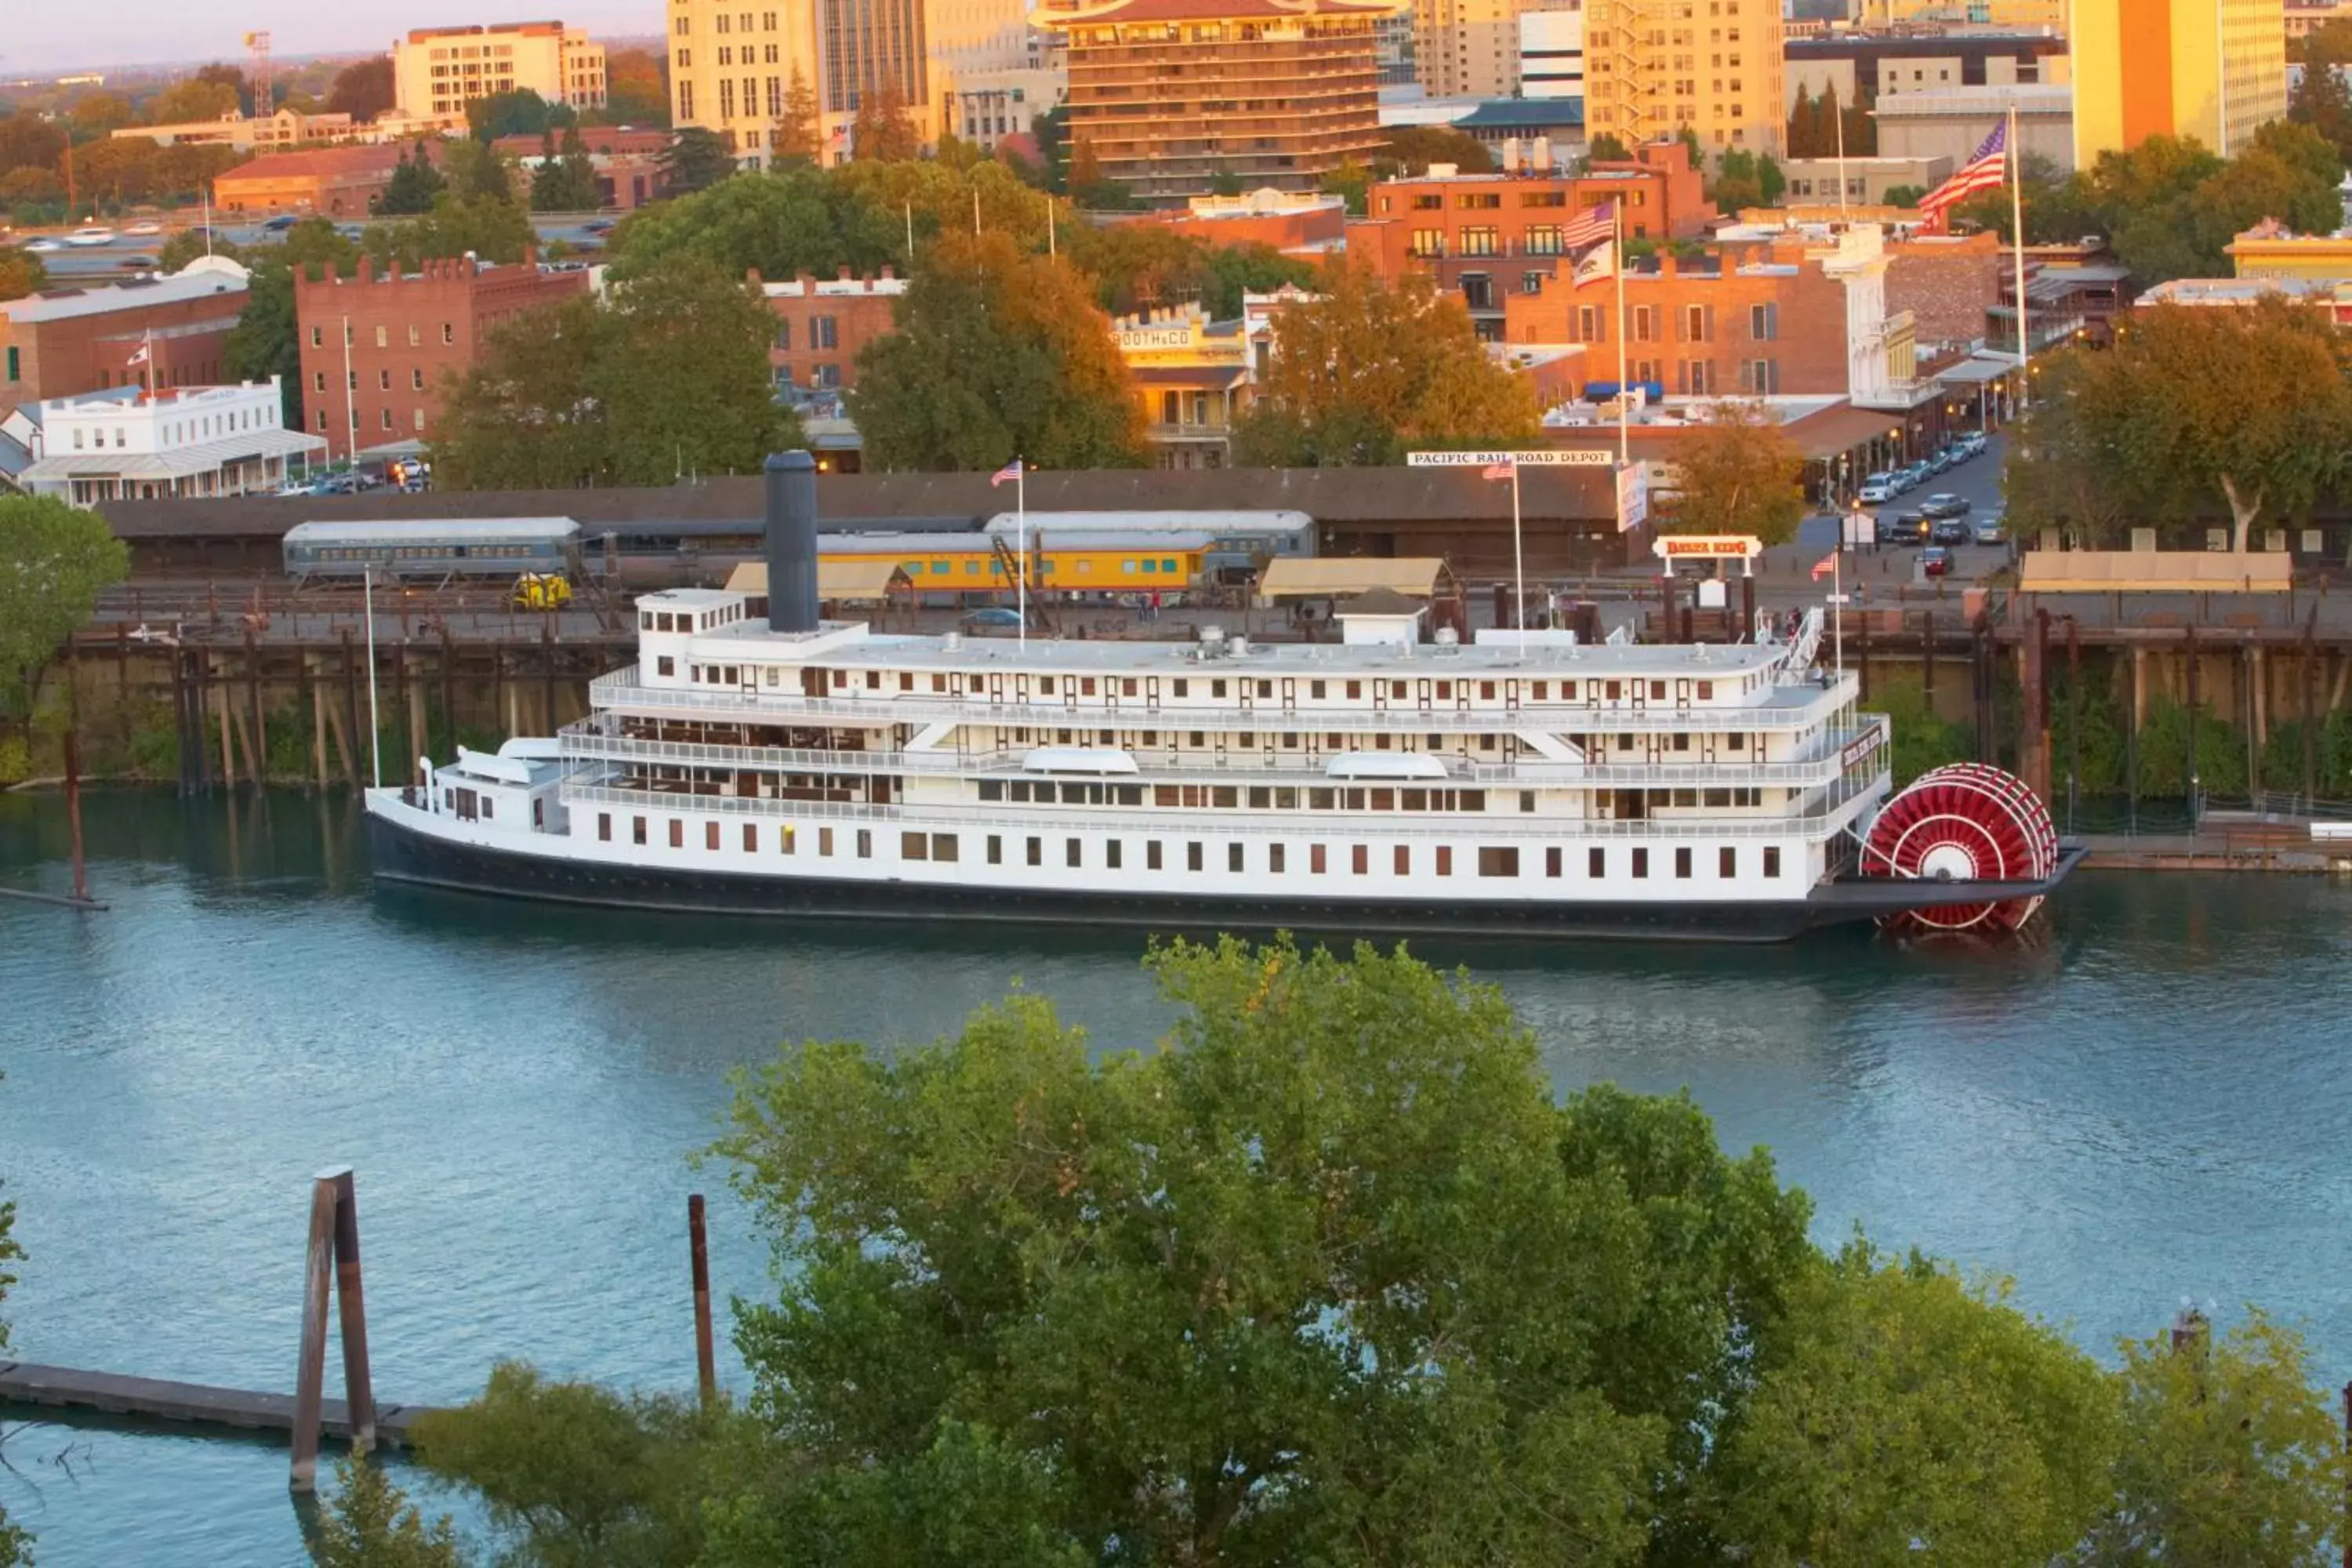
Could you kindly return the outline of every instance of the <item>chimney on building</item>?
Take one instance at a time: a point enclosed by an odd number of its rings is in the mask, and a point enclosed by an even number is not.
[[[1548,175],[1555,171],[1549,136],[1539,134],[1533,139],[1530,159],[1531,171],[1538,174]]]
[[[793,634],[814,633],[819,626],[815,465],[809,452],[800,449],[770,455],[764,465],[766,518],[764,548],[768,573],[769,624],[772,631]]]
[[[757,268],[746,268],[745,279],[748,286],[755,290],[763,288],[762,276]]]
[[[1502,142],[1501,166],[1506,174],[1517,174],[1520,168],[1520,140],[1515,136],[1507,136]]]

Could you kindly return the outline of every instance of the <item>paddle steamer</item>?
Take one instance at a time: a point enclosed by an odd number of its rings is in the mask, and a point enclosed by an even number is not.
[[[638,662],[593,683],[591,715],[556,735],[420,764],[416,784],[368,792],[378,875],[496,894],[677,910],[1119,922],[1166,930],[1279,926],[1370,932],[1644,933],[1769,941],[1824,922],[1925,911],[1933,923],[2003,926],[2020,921],[2070,866],[2030,795],[1990,770],[1958,787],[1974,807],[1906,794],[1909,812],[1891,811],[1887,721],[1859,710],[1856,679],[1821,667],[1818,615],[1792,640],[1690,646],[1578,645],[1540,636],[1469,645],[1423,627],[1417,605],[1373,602],[1345,616],[1342,644],[1263,646],[1206,628],[1190,644],[887,635],[816,613],[814,476],[801,453],[770,463],[769,603],[740,592],[677,589],[638,598]]]

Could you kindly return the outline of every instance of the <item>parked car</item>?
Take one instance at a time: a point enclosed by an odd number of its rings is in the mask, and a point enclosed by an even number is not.
[[[1973,529],[1973,542],[1979,546],[2005,546],[2009,542],[2003,519],[1993,517],[1976,521]]]
[[[1946,492],[1930,495],[1919,509],[1923,514],[1932,520],[1957,518],[1966,515],[1972,508],[1972,503],[1964,498]]]
[[[1016,609],[998,606],[978,608],[968,613],[961,618],[961,626],[967,631],[999,630],[1017,630],[1022,624],[1021,616]]]
[[[1971,459],[1984,454],[1988,447],[1988,438],[1981,433],[1969,433],[1962,436],[1957,444],[1962,460]]]
[[[1941,546],[1967,545],[1973,542],[1973,531],[1966,521],[1957,518],[1944,518],[1934,522],[1930,531],[1930,539],[1934,544]]]
[[[1930,525],[1928,520],[1918,512],[1905,512],[1880,518],[1876,538],[1880,543],[1909,546],[1924,544],[1927,541]]]
[[[1859,494],[1860,501],[1865,505],[1881,505],[1892,500],[1897,492],[1895,475],[1888,472],[1873,473],[1865,479]]]
[[[1943,577],[1949,574],[1952,563],[1951,557],[1946,549],[1932,546],[1923,551],[1920,561],[1921,571],[1927,577]]]
[[[261,226],[264,231],[274,234],[281,234],[290,229],[298,220],[292,215],[278,215],[268,219]]]
[[[1956,459],[1949,449],[1946,447],[1932,454],[1925,461],[1930,477],[1940,475],[1950,468]]]
[[[1930,474],[1927,465],[1923,461],[1914,463],[1901,471],[1902,488],[1907,491],[1925,482]]]

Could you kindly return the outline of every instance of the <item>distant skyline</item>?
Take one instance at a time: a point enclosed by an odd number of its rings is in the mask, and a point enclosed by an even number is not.
[[[660,0],[558,0],[555,4],[479,5],[459,0],[425,0],[394,10],[320,5],[314,0],[115,0],[86,11],[26,0],[10,5],[12,25],[0,34],[0,79],[12,80],[81,69],[194,68],[214,60],[243,61],[243,35],[249,30],[270,31],[274,54],[279,58],[388,50],[394,37],[413,27],[555,19],[603,35],[659,35],[666,12]]]

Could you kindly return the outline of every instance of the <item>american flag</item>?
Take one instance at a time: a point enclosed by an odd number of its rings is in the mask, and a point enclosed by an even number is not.
[[[1968,163],[1919,203],[1919,211],[1940,219],[1950,206],[1980,191],[1998,187],[2006,177],[2006,123],[2000,123],[1978,148]]]
[[[1811,575],[1816,580],[1831,575],[1838,570],[1838,553],[1833,552],[1811,567]]]
[[[1514,476],[1516,466],[1516,456],[1507,454],[1499,461],[1485,466],[1480,472],[1483,479],[1497,481],[1509,479]]]
[[[1612,237],[1615,229],[1615,203],[1610,200],[1588,208],[1560,232],[1563,250],[1571,253]]]
[[[1023,472],[1022,461],[1017,458],[992,474],[990,481],[992,488],[1020,479]]]

